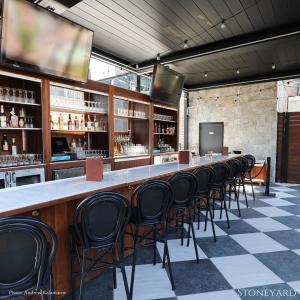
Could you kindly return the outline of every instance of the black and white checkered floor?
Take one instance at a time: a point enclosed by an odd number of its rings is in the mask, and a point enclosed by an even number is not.
[[[219,214],[216,212],[215,224],[217,237],[217,243],[213,241],[211,227],[205,233],[201,222],[200,231],[196,229],[196,233],[200,262],[196,264],[193,244],[189,247],[181,246],[178,236],[168,240],[176,289],[172,291],[166,270],[162,268],[160,262],[155,266],[151,265],[152,258],[151,249],[141,249],[139,253],[134,290],[134,299],[139,300],[150,299],[209,300],[267,299],[300,299],[300,185],[284,184],[274,184],[271,191],[276,193],[276,198],[261,198],[254,201],[248,192],[249,206],[247,210],[244,200],[240,201],[242,215],[240,219],[234,202],[229,213],[232,228],[228,229],[224,214],[222,220],[218,219]],[[112,275],[109,271],[86,285],[85,299],[113,299],[117,300],[126,299],[121,274],[117,273],[118,289],[112,290]],[[129,280],[131,271],[129,260],[126,269]],[[157,249],[161,258],[163,249],[159,244]],[[264,188],[256,187],[256,193]]]

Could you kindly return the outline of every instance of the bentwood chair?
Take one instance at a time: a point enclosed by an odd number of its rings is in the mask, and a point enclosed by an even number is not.
[[[212,165],[212,169],[214,170],[216,176],[212,187],[211,194],[211,198],[213,202],[213,218],[214,216],[215,206],[215,202],[218,201],[221,203],[220,212],[220,220],[222,217],[223,205],[225,211],[227,222],[228,228],[230,228],[230,225],[228,215],[226,200],[225,195],[226,197],[226,184],[229,174],[229,168],[227,164],[222,162],[220,162]]]
[[[238,196],[237,193],[237,181],[240,175],[242,166],[240,162],[238,160],[234,159],[231,159],[227,161],[227,164],[229,168],[229,175],[226,183],[228,187],[229,200],[229,204],[228,206],[230,210],[231,204],[231,196],[233,192],[234,194],[234,201],[238,202],[237,203],[238,210],[239,214],[240,217],[241,215],[241,214]]]
[[[71,255],[72,259],[71,264],[71,273],[73,286],[72,291],[73,299],[75,299],[75,285],[74,279],[78,274],[80,278],[79,299],[83,299],[84,287],[84,282],[87,275],[91,272],[103,269],[113,269],[113,278],[114,288],[117,288],[116,277],[116,268],[120,268],[122,273],[127,299],[130,299],[129,290],[123,260],[122,244],[125,228],[127,226],[130,216],[130,206],[128,200],[120,194],[109,192],[103,192],[97,193],[88,197],[79,204],[75,211],[73,224],[71,227]],[[75,272],[76,262],[80,265],[80,270]],[[106,259],[108,255],[111,255],[112,261]]]
[[[156,265],[156,245],[158,241],[164,244],[163,264],[163,268],[165,268],[166,258],[167,261],[171,285],[173,290],[175,289],[167,241],[163,236],[163,228],[165,225],[167,216],[172,200],[172,190],[171,185],[167,182],[159,180],[152,180],[144,183],[135,189],[131,199],[132,211],[132,216],[130,222],[130,226],[131,232],[125,232],[133,237],[133,257],[131,278],[130,293],[131,299],[133,296],[133,292],[135,276],[136,260],[138,248],[145,247],[153,247],[153,265]]]
[[[248,171],[249,168],[248,161],[244,156],[239,156],[235,158],[240,162],[241,166],[241,170],[240,174],[237,179],[237,184],[238,190],[237,195],[238,193],[238,200],[239,198],[240,192],[240,188],[242,188],[242,192],[245,198],[247,209],[248,207],[248,202],[247,195],[245,187],[245,181]]]
[[[46,224],[36,219],[29,217],[9,217],[0,219],[0,299],[28,299],[33,297],[36,292],[45,291],[48,295],[48,299],[53,299],[53,283],[52,266],[57,247],[57,238],[53,230]],[[41,299],[45,299],[43,293],[41,293]]]
[[[196,260],[199,264],[199,258],[196,240],[193,222],[192,209],[192,203],[197,192],[197,181],[196,177],[192,173],[186,172],[176,172],[168,181],[172,187],[173,195],[173,199],[171,207],[173,214],[175,211],[176,232],[179,228],[181,231],[181,245],[183,245],[183,240],[184,224],[188,224],[188,235],[187,246],[189,246],[190,235],[190,231],[192,231],[192,236],[195,250]],[[169,221],[172,220],[172,217],[167,220]]]
[[[209,167],[200,167],[192,171],[197,180],[197,192],[194,199],[194,218],[197,217],[198,227],[198,231],[200,228],[200,220],[201,210],[203,206],[206,211],[205,220],[205,232],[207,229],[208,213],[209,215],[211,224],[214,238],[214,241],[216,241],[216,235],[214,225],[213,216],[211,210],[210,196],[212,187],[216,177],[215,173],[213,169]]]
[[[250,154],[246,154],[248,155],[245,155],[246,160],[247,158],[248,164],[248,169],[246,174],[246,178],[250,180],[250,182],[252,189],[253,200],[255,200],[255,195],[253,185],[252,177],[251,173],[254,167],[256,160],[254,156]]]

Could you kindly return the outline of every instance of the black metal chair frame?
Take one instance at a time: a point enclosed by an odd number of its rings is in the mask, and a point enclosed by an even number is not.
[[[200,228],[200,221],[201,209],[205,209],[206,212],[205,217],[205,227],[204,229],[206,232],[207,228],[208,215],[209,213],[211,223],[214,240],[216,243],[216,235],[214,225],[213,214],[212,216],[210,196],[212,186],[215,179],[215,173],[213,169],[209,167],[199,167],[193,171],[193,173],[197,179],[197,176],[197,173],[202,172],[207,173],[211,177],[207,186],[203,189],[200,188],[199,180],[198,178],[197,180],[198,184],[198,190],[195,196],[194,201],[194,222],[197,215],[197,225],[198,231]],[[200,204],[204,202],[204,207]]]
[[[244,175],[246,175],[246,179],[249,179],[251,185],[253,198],[254,202],[255,200],[255,195],[254,190],[252,177],[251,172],[254,167],[256,160],[254,156],[250,154],[248,154],[244,156],[248,161],[248,169],[246,174]]]
[[[239,199],[237,189],[237,181],[240,175],[242,166],[240,161],[236,159],[232,159],[226,162],[229,167],[230,171],[229,176],[227,180],[228,191],[229,201],[228,207],[230,210],[231,204],[231,196],[233,192],[234,194],[234,201],[237,202],[238,212],[240,217],[241,217],[241,213]]]
[[[226,201],[226,184],[229,174],[229,168],[227,164],[226,163],[218,162],[220,163],[215,163],[212,167],[216,174],[216,168],[221,167],[225,169],[225,173],[224,177],[221,182],[216,182],[217,178],[217,173],[216,175],[216,179],[212,187],[211,192],[210,199],[212,199],[213,205],[213,217],[214,219],[215,209],[215,204],[216,200],[221,202],[220,213],[220,219],[222,218],[223,206],[224,206],[225,213],[227,222],[228,228],[230,228],[230,224],[228,215],[228,211]]]
[[[137,187],[133,193],[131,198],[132,214],[132,219],[129,224],[130,226],[130,232],[125,233],[133,237],[133,255],[130,288],[130,296],[133,297],[133,292],[135,275],[137,251],[138,248],[147,247],[153,247],[153,265],[156,265],[156,246],[158,241],[164,244],[163,262],[162,266],[164,269],[167,261],[171,285],[173,290],[175,289],[168,246],[166,238],[163,235],[165,230],[163,228],[166,223],[167,216],[172,200],[172,189],[170,183],[160,180],[150,180]],[[152,188],[160,188],[166,191],[167,195],[160,212],[156,216],[148,217],[143,215],[141,204],[143,192]],[[144,232],[140,232],[142,228]]]
[[[28,299],[35,297],[38,292],[43,300],[44,298],[43,289],[47,288],[48,299],[54,299],[53,294],[53,279],[52,266],[57,248],[57,238],[55,233],[51,227],[42,221],[29,217],[8,217],[0,219],[0,232],[11,232],[16,231],[25,233],[32,237],[36,244],[37,251],[35,257],[35,265],[31,271],[16,282],[10,283],[0,283],[0,290],[8,291],[8,295],[0,295],[0,299],[15,299],[19,298]],[[16,295],[10,293],[10,291],[16,291]],[[23,291],[22,286],[27,288]]]
[[[84,285],[86,276],[91,272],[103,269],[113,269],[113,278],[114,288],[117,288],[116,275],[116,268],[120,268],[124,283],[127,299],[130,299],[129,289],[125,269],[123,262],[124,254],[122,245],[124,236],[125,229],[128,223],[131,213],[131,208],[127,199],[119,194],[111,192],[99,192],[88,197],[79,204],[75,211],[73,226],[71,226],[71,267],[72,289],[72,296],[75,300],[75,284],[74,280],[76,276],[80,275],[79,299],[83,299]],[[105,202],[113,204],[119,209],[115,227],[110,233],[105,236],[99,237],[95,236],[89,231],[88,226],[87,214],[97,205]],[[75,258],[80,266],[80,272],[75,271]],[[112,257],[112,262],[108,262],[106,258],[109,253]]]
[[[249,168],[248,165],[248,160],[243,156],[239,156],[235,158],[241,163],[241,171],[236,181],[236,187],[238,188],[237,195],[237,196],[239,200],[240,192],[240,188],[242,188],[242,192],[245,197],[245,200],[247,208],[249,207],[248,202],[248,200],[245,185],[245,179]]]
[[[193,221],[192,206],[194,198],[197,192],[197,181],[196,177],[192,173],[186,172],[178,172],[171,177],[170,177],[168,181],[174,190],[174,186],[181,180],[185,180],[189,181],[190,185],[189,192],[185,199],[178,199],[178,198],[173,190],[173,199],[171,209],[175,209],[175,227],[176,233],[179,228],[181,231],[181,245],[183,245],[184,224],[188,224],[188,231],[187,246],[189,246],[190,234],[191,229],[192,231],[192,236],[194,244],[195,251],[196,257],[196,262],[199,263],[199,257],[194,228]],[[169,216],[167,222],[167,226],[171,220],[173,222],[172,216]]]

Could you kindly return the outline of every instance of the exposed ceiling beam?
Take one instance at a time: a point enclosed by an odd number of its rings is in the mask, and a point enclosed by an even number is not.
[[[293,24],[284,27],[261,31],[248,34],[232,38],[219,41],[212,43],[191,48],[174,52],[160,57],[159,63],[164,64],[172,63],[176,62],[190,59],[202,56],[206,56],[217,53],[239,48],[266,42],[287,37],[300,34],[300,23]],[[138,64],[139,66],[138,71],[140,72],[155,65],[157,62],[156,58],[151,60],[145,61]]]
[[[285,72],[281,72],[269,74],[259,75],[255,75],[247,77],[237,79],[233,79],[208,83],[199,84],[191,85],[185,85],[186,90],[189,92],[201,90],[206,89],[218,88],[223,87],[235,85],[251,84],[254,83],[267,82],[280,80],[287,79],[299,78],[300,76],[300,69],[298,70],[291,71]]]

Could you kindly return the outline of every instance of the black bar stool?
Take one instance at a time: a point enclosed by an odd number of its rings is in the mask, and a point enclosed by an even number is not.
[[[56,253],[57,245],[57,238],[53,230],[46,224],[36,219],[29,217],[11,217],[0,219],[0,299],[13,299],[20,298],[27,299],[31,296],[26,296],[24,292],[33,292],[47,289],[48,293],[48,299],[53,299],[53,285],[52,264]],[[41,299],[44,299],[44,295],[41,295]]]
[[[212,187],[216,177],[215,173],[213,169],[209,167],[200,167],[192,171],[197,180],[197,192],[195,196],[194,203],[194,217],[198,216],[197,217],[198,227],[198,231],[200,228],[200,213],[203,206],[201,205],[203,204],[206,211],[205,222],[205,231],[207,230],[207,226],[208,214],[209,213],[214,239],[216,242],[216,235],[215,231],[213,218],[210,205],[210,200],[209,200]]]
[[[123,252],[121,246],[123,240],[125,228],[127,226],[130,216],[130,206],[128,200],[120,194],[109,192],[97,193],[88,197],[79,204],[75,211],[73,224],[71,227],[71,252],[72,262],[71,260],[72,291],[73,299],[75,299],[75,292],[74,279],[78,274],[80,277],[79,300],[83,298],[84,284],[85,277],[91,272],[102,269],[108,268],[113,270],[113,276],[114,288],[116,288],[116,267],[120,268],[122,273],[127,299],[130,299],[128,284],[126,276],[125,269],[123,262]],[[75,271],[76,258],[80,266],[80,272]],[[112,256],[112,262],[108,262],[105,257],[107,254]]]
[[[164,244],[163,264],[163,269],[165,266],[165,260],[167,259],[168,266],[171,285],[173,290],[175,289],[167,241],[162,237],[163,231],[163,227],[165,224],[168,211],[172,201],[172,189],[170,184],[164,181],[158,180],[151,180],[140,185],[134,192],[131,199],[132,211],[132,215],[130,223],[131,232],[125,232],[133,237],[134,246],[133,247],[133,258],[130,289],[130,296],[133,296],[137,251],[138,247],[145,247],[149,246],[153,247],[153,265],[156,265],[156,243],[160,242]],[[160,231],[157,230],[160,225]]]
[[[227,164],[229,168],[229,175],[227,181],[228,190],[229,198],[229,210],[231,206],[231,199],[232,191],[234,194],[234,199],[237,203],[238,210],[239,214],[240,217],[241,215],[241,214],[238,196],[237,191],[237,181],[240,175],[242,167],[241,163],[237,160],[235,159],[231,159],[227,161]]]
[[[245,180],[248,170],[248,160],[243,156],[239,156],[236,158],[241,164],[241,170],[240,174],[237,179],[238,194],[238,198],[239,198],[240,192],[240,187],[242,187],[242,192],[245,197],[246,205],[248,209],[248,202],[247,195],[245,187]]]
[[[193,222],[192,212],[191,210],[192,206],[192,202],[196,194],[197,190],[197,180],[195,176],[191,173],[187,172],[178,172],[168,179],[173,191],[173,200],[171,208],[175,210],[175,214],[176,230],[181,228],[181,245],[183,245],[183,238],[184,224],[188,224],[188,235],[187,246],[189,246],[190,234],[190,230],[192,230],[192,237],[193,239],[197,263],[199,263],[199,258],[194,229]]]
[[[245,155],[246,160],[247,158],[248,164],[248,169],[246,173],[246,179],[247,177],[250,181],[252,189],[253,200],[255,200],[255,195],[254,191],[252,178],[251,171],[253,170],[256,160],[254,156],[250,154],[246,154],[248,155]]]
[[[229,168],[227,164],[225,163],[220,162],[212,165],[212,167],[214,171],[216,176],[212,188],[211,194],[211,198],[213,202],[213,216],[214,218],[214,213],[215,201],[219,201],[221,202],[220,213],[220,219],[222,218],[222,214],[223,206],[225,211],[227,222],[228,228],[230,228],[230,224],[229,221],[227,208],[225,196],[226,194],[226,184],[229,174]]]

